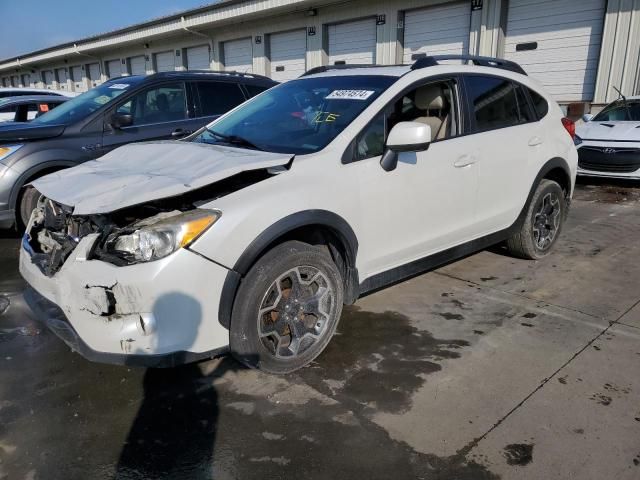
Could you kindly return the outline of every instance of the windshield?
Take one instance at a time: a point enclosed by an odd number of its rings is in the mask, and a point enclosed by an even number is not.
[[[621,99],[617,101],[612,103],[605,108],[593,118],[593,121],[640,121],[640,100],[627,100],[628,110]]]
[[[293,80],[273,88],[250,100],[233,112],[211,124],[194,137],[191,141],[205,143],[229,143],[245,147],[280,153],[299,154],[314,153],[324,148],[339,134],[376,98],[394,82],[397,78],[384,76],[335,76]]]
[[[49,112],[34,119],[31,124],[70,124],[83,118],[109,103],[141,81],[142,77],[126,77],[120,78],[115,82],[106,83],[92,89],[62,104]]]

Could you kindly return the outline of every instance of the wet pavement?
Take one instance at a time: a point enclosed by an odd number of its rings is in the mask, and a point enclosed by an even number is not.
[[[328,478],[463,479],[526,478],[640,479],[640,227],[640,189],[631,184],[589,183],[580,186],[569,219],[555,253],[538,263],[513,259],[496,247],[360,300],[355,307],[347,308],[330,346],[313,365],[287,377],[274,377],[245,369],[228,357],[170,370],[150,370],[93,364],[84,360],[31,318],[21,297],[24,285],[17,272],[18,239],[5,233],[0,239],[0,479],[103,479],[210,478],[223,479]]]

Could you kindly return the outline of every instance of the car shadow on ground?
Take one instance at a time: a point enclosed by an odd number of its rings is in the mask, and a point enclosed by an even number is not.
[[[193,363],[174,368],[147,368],[142,381],[143,397],[120,454],[115,473],[115,479],[198,478],[209,477],[213,469],[213,456],[219,413],[218,394],[211,379],[219,377],[230,371],[244,369],[240,364],[230,359],[225,359],[212,374],[204,375],[200,364]],[[195,345],[202,320],[202,307],[195,298],[180,292],[170,292],[157,299],[153,308],[154,315],[158,323],[157,336],[154,341],[158,348],[178,345],[186,351]],[[148,353],[141,350],[133,353]]]
[[[213,453],[216,440],[218,419],[220,410],[217,391],[212,382],[212,374],[203,373],[199,364],[190,364],[181,367],[168,369],[147,369],[143,381],[143,398],[120,455],[115,474],[115,479],[198,478],[208,478],[213,470],[214,462]],[[220,377],[231,371],[245,369],[232,359],[224,359],[214,373],[213,377]]]

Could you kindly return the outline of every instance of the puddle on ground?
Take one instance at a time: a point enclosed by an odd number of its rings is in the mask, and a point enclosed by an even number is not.
[[[460,357],[460,348],[470,345],[466,340],[435,339],[428,331],[420,330],[412,325],[408,317],[396,312],[373,313],[352,306],[345,308],[336,333],[324,352],[312,366],[301,371],[299,375],[304,381],[323,393],[343,401],[351,400],[360,405],[395,413],[404,411],[410,407],[412,395],[424,384],[426,376],[442,369],[438,361]]]

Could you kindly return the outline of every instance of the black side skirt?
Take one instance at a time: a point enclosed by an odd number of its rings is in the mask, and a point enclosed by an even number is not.
[[[360,296],[368,295],[384,288],[408,279],[473,254],[488,247],[506,240],[509,236],[511,228],[506,229],[465,243],[392,269],[375,275],[364,280],[359,286]]]

